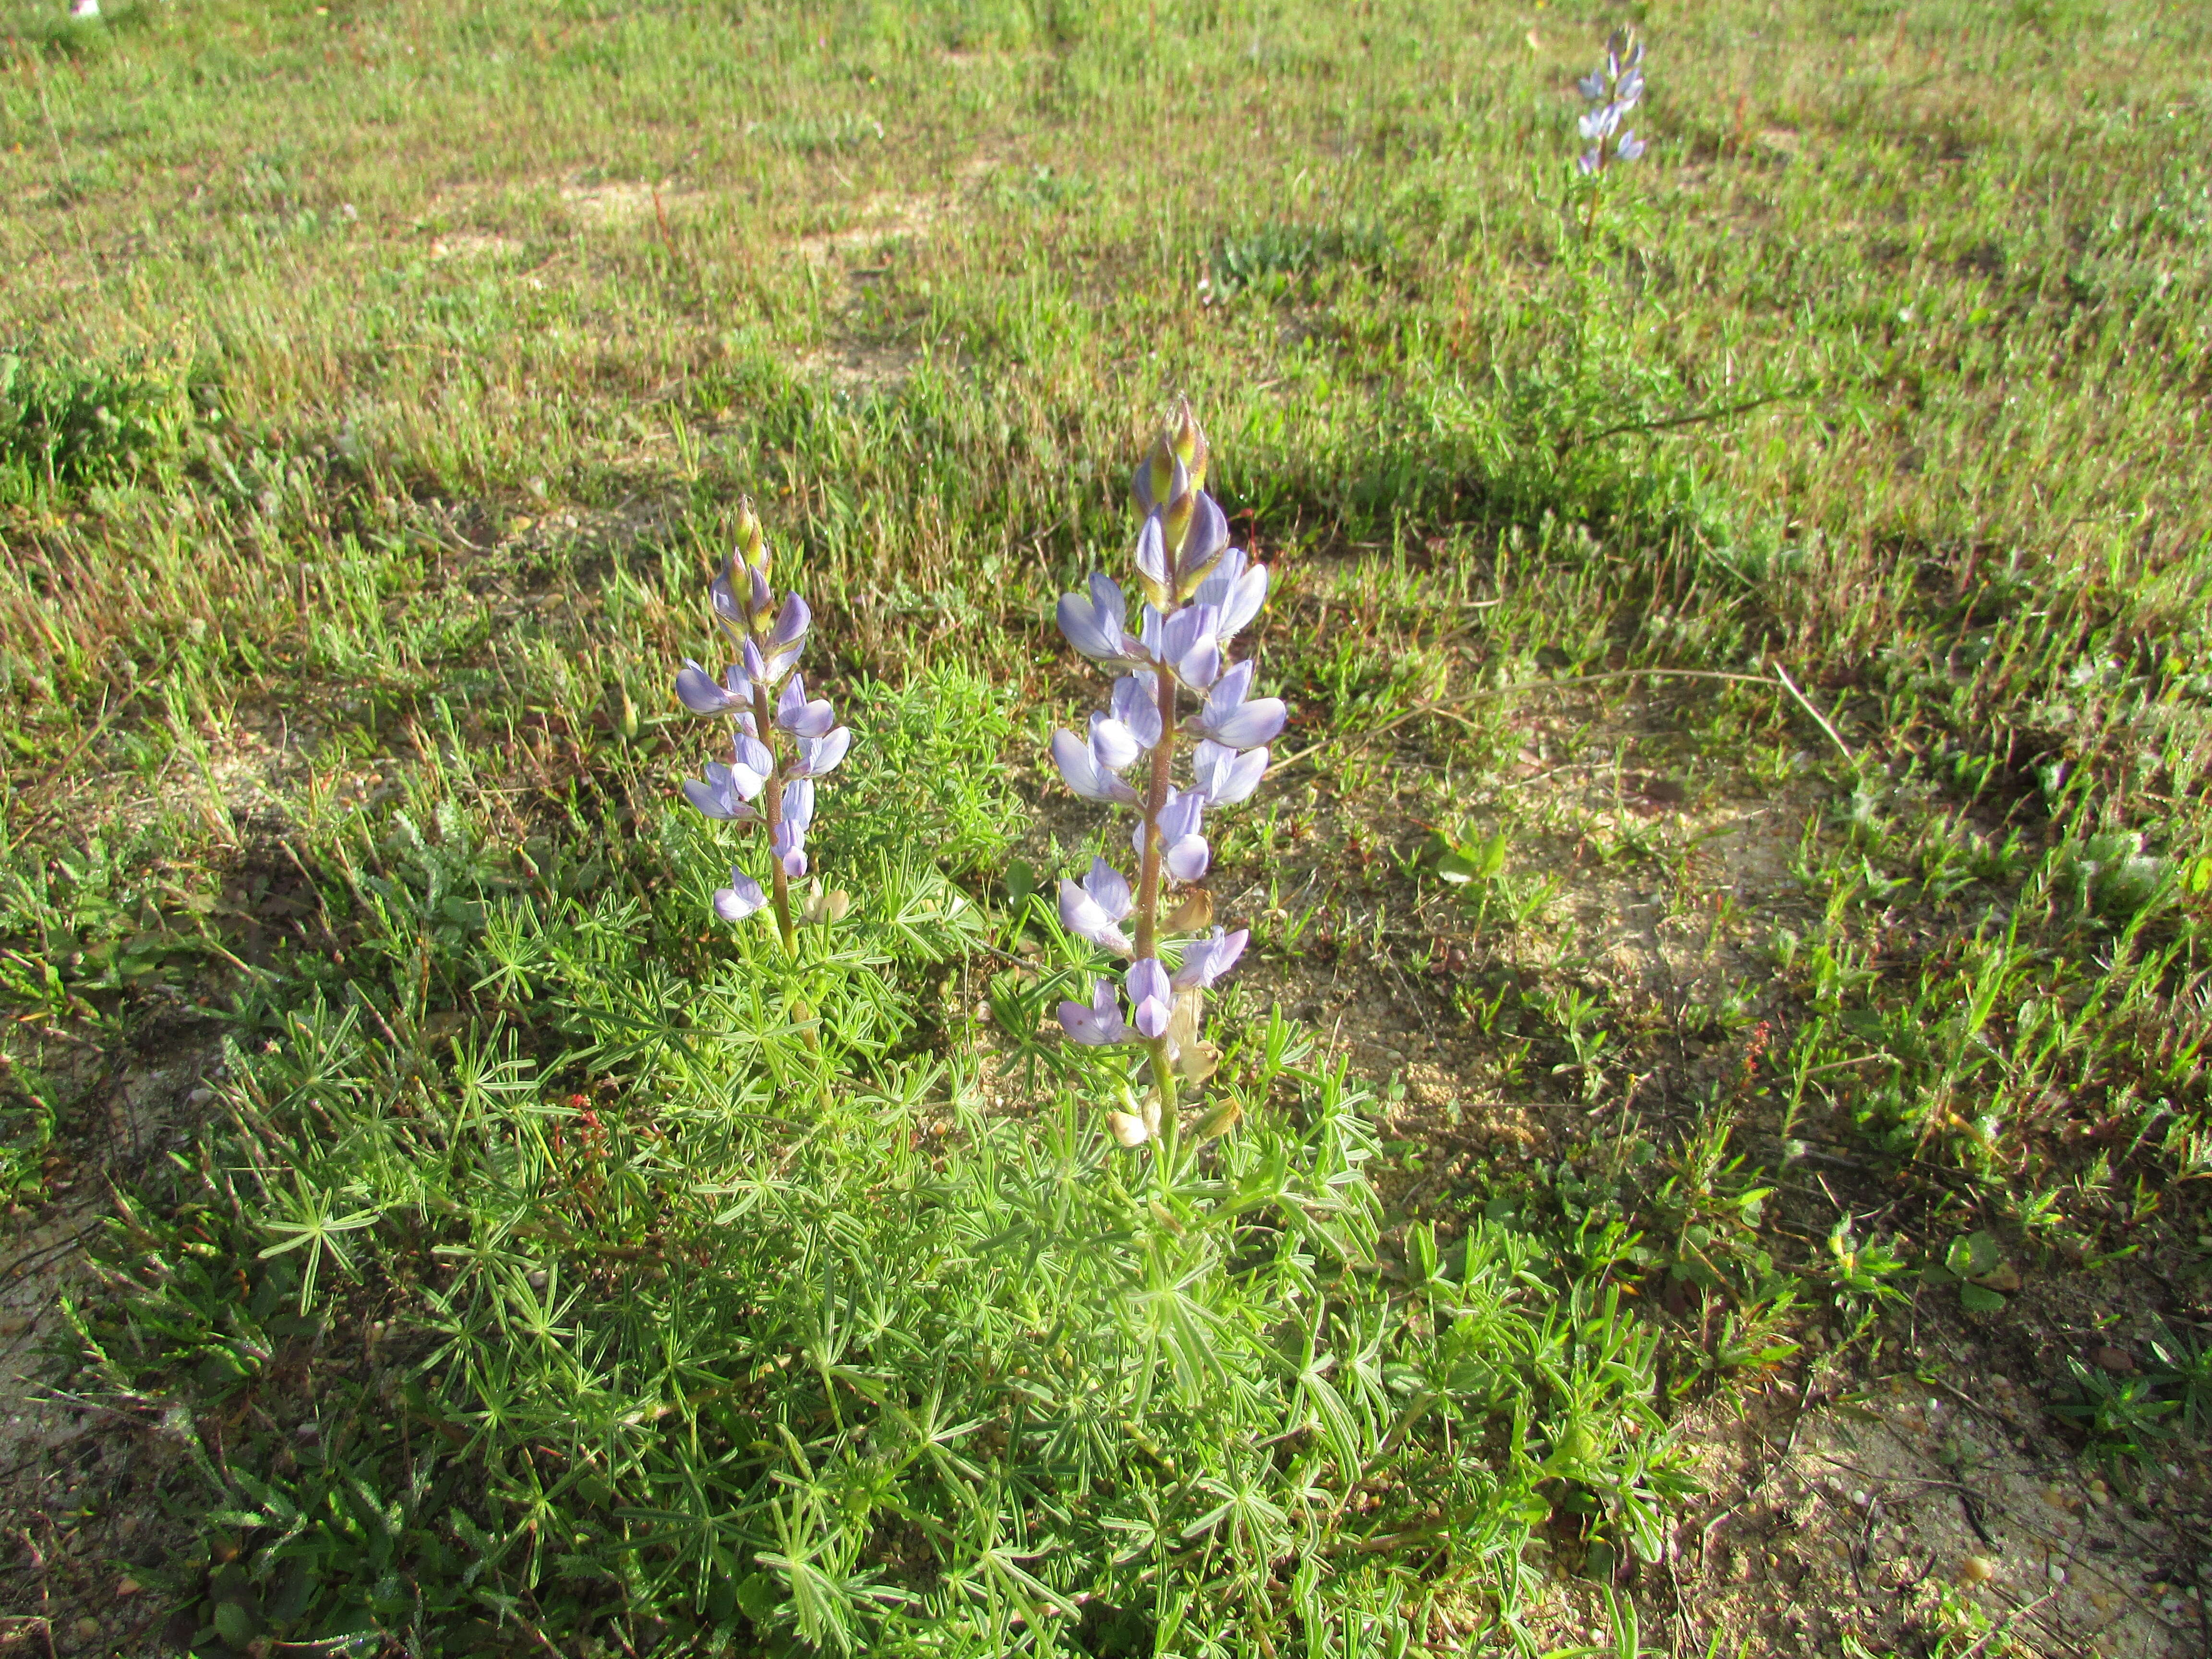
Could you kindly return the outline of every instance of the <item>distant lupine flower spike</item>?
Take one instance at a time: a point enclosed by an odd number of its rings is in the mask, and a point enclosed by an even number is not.
[[[1596,177],[1616,161],[1633,161],[1645,153],[1645,142],[1623,125],[1631,110],[1640,101],[1645,88],[1640,66],[1645,52],[1642,41],[1632,42],[1626,31],[1615,31],[1608,40],[1605,64],[1577,82],[1577,88],[1591,107],[1579,120],[1579,133],[1590,145],[1577,160],[1582,174]]]
[[[1051,753],[1066,782],[1081,798],[1133,810],[1136,882],[1101,857],[1082,879],[1060,882],[1060,916],[1071,934],[1127,961],[1119,991],[1109,978],[1093,978],[1088,1002],[1063,1001],[1059,1018],[1072,1040],[1090,1046],[1139,1043],[1147,1049],[1156,1094],[1145,1107],[1109,1114],[1109,1126],[1121,1146],[1133,1148],[1175,1125],[1177,1077],[1203,1079],[1202,995],[1235,965],[1249,935],[1210,927],[1212,906],[1200,889],[1164,917],[1167,886],[1203,881],[1212,860],[1202,823],[1207,811],[1249,799],[1267,772],[1268,744],[1283,730],[1287,711],[1279,698],[1252,696],[1253,664],[1229,660],[1234,637],[1257,616],[1267,595],[1268,569],[1231,545],[1227,518],[1204,489],[1210,451],[1187,403],[1135,471],[1132,493],[1143,518],[1133,555],[1143,606],[1133,633],[1123,588],[1103,572],[1058,602],[1059,625],[1074,648],[1118,673],[1105,709],[1091,715],[1085,732],[1055,732]],[[1189,786],[1178,787],[1174,776],[1178,738],[1194,737]]]
[[[732,758],[706,764],[703,778],[684,781],[685,795],[708,818],[764,825],[772,854],[770,893],[764,896],[758,884],[733,868],[731,884],[713,895],[715,913],[732,922],[772,908],[787,948],[796,946],[788,883],[807,873],[806,832],[813,818],[816,781],[836,769],[849,750],[853,733],[837,724],[830,702],[810,697],[796,664],[811,627],[811,611],[799,593],[788,592],[779,606],[769,579],[770,559],[762,527],[749,501],[741,505],[737,547],[709,587],[712,612],[737,657],[717,682],[702,665],[688,659],[674,678],[677,697],[688,712],[731,721]],[[842,894],[810,902],[805,920],[834,919],[845,911]]]

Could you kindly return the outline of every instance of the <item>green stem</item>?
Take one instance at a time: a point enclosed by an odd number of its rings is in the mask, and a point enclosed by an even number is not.
[[[787,953],[797,957],[797,939],[790,910],[787,877],[773,846],[781,820],[782,757],[775,739],[772,710],[765,685],[756,680],[751,688],[757,735],[772,757],[773,767],[763,793],[762,813],[770,843],[773,908]]]
[[[1176,686],[1171,672],[1164,666],[1156,670],[1162,736],[1153,750],[1149,791],[1144,811],[1146,833],[1140,864],[1134,951],[1137,961],[1156,957],[1162,870],[1162,850],[1158,823],[1171,787],[1171,769],[1176,731]],[[1159,1097],[1161,1121],[1160,1139],[1156,1159],[1164,1191],[1172,1163],[1176,1132],[1176,1085],[1165,1036],[1147,1042],[1155,1085]]]

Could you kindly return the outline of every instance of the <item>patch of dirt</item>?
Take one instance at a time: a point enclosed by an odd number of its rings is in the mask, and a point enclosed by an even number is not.
[[[432,239],[428,255],[433,261],[516,257],[525,251],[522,241],[500,234],[461,229]]]
[[[826,379],[835,388],[856,397],[895,389],[904,383],[921,353],[912,346],[845,343],[802,354],[794,365],[801,373]]]
[[[605,181],[586,184],[570,180],[560,185],[559,199],[576,222],[589,227],[624,225],[688,212],[703,203],[703,193],[689,188],[620,181]]]
[[[133,1401],[96,1401],[57,1387],[64,1366],[49,1354],[64,1332],[62,1298],[91,1287],[93,1274],[82,1249],[108,1213],[111,1188],[168,1148],[182,1144],[220,1060],[200,1035],[137,1053],[119,1078],[88,1066],[71,1113],[70,1164],[55,1184],[56,1200],[17,1227],[0,1268],[0,1424],[6,1425],[0,1465],[0,1533],[14,1546],[0,1561],[0,1648],[64,1655],[146,1651],[167,1609],[131,1573],[159,1565],[175,1544],[150,1489],[193,1432]]]
[[[1685,1427],[1710,1492],[1703,1510],[1681,1520],[1647,1601],[1668,1607],[1677,1652],[1832,1653],[1846,1634],[1880,1651],[1911,1651],[1948,1635],[1954,1648],[2061,1659],[2193,1659],[2212,1649],[2212,1621],[2200,1589],[2212,1472],[2201,1457],[2164,1464],[2130,1491],[2094,1471],[2012,1378],[1982,1371],[1967,1354],[1940,1376],[1893,1375],[1860,1392],[1832,1391],[1802,1406],[1779,1386],[1747,1401],[1732,1422],[1715,1409]]]
[[[799,237],[790,245],[801,259],[820,265],[843,259],[865,250],[872,253],[887,241],[926,235],[949,211],[948,204],[935,197],[906,197],[878,193],[865,198],[854,212],[854,222],[840,229]]]

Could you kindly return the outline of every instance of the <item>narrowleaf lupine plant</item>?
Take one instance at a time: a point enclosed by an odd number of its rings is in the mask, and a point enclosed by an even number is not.
[[[1589,145],[1577,159],[1577,171],[1592,181],[1588,226],[1594,228],[1599,179],[1616,163],[1635,161],[1645,152],[1645,142],[1622,125],[1643,95],[1644,85],[1640,68],[1645,52],[1642,41],[1632,41],[1627,31],[1617,30],[1608,38],[1604,64],[1577,82],[1577,88],[1590,107],[1578,123],[1581,136]]]
[[[749,500],[741,505],[737,548],[709,588],[714,617],[740,656],[718,684],[698,662],[687,659],[674,680],[678,697],[692,714],[730,720],[733,752],[729,763],[708,763],[703,780],[685,779],[684,792],[693,805],[710,819],[763,824],[771,844],[770,894],[735,866],[729,884],[714,894],[713,907],[722,918],[736,922],[765,908],[772,908],[787,951],[797,947],[788,883],[808,872],[805,836],[814,812],[814,781],[835,769],[850,747],[850,728],[836,726],[830,702],[809,698],[796,664],[811,623],[810,608],[796,592],[787,592],[779,609],[769,581],[769,556],[762,527]]]
[[[1210,897],[1195,887],[1169,910],[1169,890],[1201,882],[1211,861],[1202,823],[1206,811],[1247,799],[1266,773],[1268,744],[1285,723],[1282,701],[1251,696],[1254,664],[1229,661],[1233,638],[1259,612],[1267,591],[1268,570],[1230,545],[1226,518],[1205,489],[1207,444],[1186,403],[1134,474],[1133,498],[1144,518],[1133,555],[1143,603],[1138,632],[1131,634],[1123,589],[1103,571],[1091,575],[1088,592],[1061,597],[1058,624],[1076,650],[1119,673],[1106,710],[1092,714],[1087,736],[1056,731],[1051,750],[1062,776],[1079,796],[1133,811],[1135,884],[1104,858],[1096,859],[1082,881],[1061,880],[1059,914],[1071,933],[1129,961],[1120,985],[1095,977],[1089,1002],[1062,1001],[1058,1016],[1069,1037],[1086,1046],[1133,1045],[1146,1053],[1152,1089],[1142,1105],[1109,1115],[1109,1127],[1125,1148],[1158,1137],[1171,1153],[1177,1128],[1177,1078],[1203,1082],[1212,1060],[1200,1041],[1204,993],[1231,969],[1246,945],[1248,933],[1212,927]],[[1188,784],[1175,782],[1178,746],[1193,737]]]

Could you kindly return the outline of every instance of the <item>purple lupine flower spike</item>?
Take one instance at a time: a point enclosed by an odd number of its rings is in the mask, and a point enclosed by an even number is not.
[[[1165,889],[1205,879],[1212,854],[1202,826],[1207,811],[1247,800],[1266,776],[1268,743],[1285,727],[1288,710],[1279,698],[1253,696],[1254,666],[1229,660],[1234,640],[1260,613],[1267,594],[1268,568],[1231,545],[1228,517],[1206,491],[1206,443],[1187,405],[1135,471],[1131,490],[1141,518],[1133,558],[1144,601],[1133,635],[1123,590],[1103,572],[1092,574],[1086,592],[1062,595],[1056,615],[1074,648],[1118,672],[1106,709],[1090,717],[1086,735],[1060,729],[1051,741],[1054,760],[1069,787],[1082,798],[1133,810],[1134,884],[1099,859],[1082,881],[1060,881],[1060,915],[1069,933],[1096,948],[1133,958],[1121,986],[1094,979],[1089,1003],[1061,1002],[1059,1017],[1071,1040],[1090,1047],[1134,1042],[1145,1048],[1153,1093],[1143,1106],[1109,1115],[1109,1126],[1121,1146],[1172,1145],[1177,1077],[1205,1078],[1211,1051],[1187,1052],[1201,1027],[1203,995],[1236,962],[1248,942],[1243,931],[1176,941],[1210,923],[1211,901],[1200,893],[1166,909]],[[1188,787],[1175,785],[1176,753],[1163,753],[1162,744],[1185,732],[1194,741]]]
[[[1580,134],[1590,145],[1577,156],[1577,166],[1584,176],[1597,177],[1616,162],[1635,161],[1645,153],[1647,143],[1623,125],[1629,112],[1641,101],[1645,88],[1640,67],[1645,49],[1640,40],[1632,45],[1625,33],[1616,31],[1607,40],[1605,63],[1599,70],[1577,81],[1577,89],[1591,107],[1577,122]]]
[[[811,613],[803,596],[787,592],[779,605],[769,579],[769,556],[763,530],[748,501],[740,507],[738,547],[709,586],[710,605],[716,623],[738,646],[740,659],[718,685],[698,662],[687,659],[674,681],[678,701],[693,714],[725,717],[732,722],[732,759],[705,766],[703,778],[684,781],[690,804],[712,820],[767,824],[772,858],[770,892],[735,869],[730,884],[714,892],[715,914],[732,922],[771,908],[787,950],[797,947],[787,883],[807,872],[806,835],[814,811],[814,781],[833,770],[850,750],[852,732],[836,725],[834,710],[825,699],[810,699],[796,665],[811,625]],[[820,904],[817,915],[827,919],[845,914],[841,896],[836,904]]]

